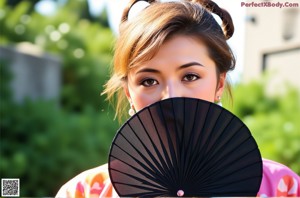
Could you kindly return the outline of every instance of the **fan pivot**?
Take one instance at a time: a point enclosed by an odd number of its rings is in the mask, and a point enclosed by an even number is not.
[[[177,196],[182,197],[184,195],[184,191],[182,190],[178,190],[177,192]]]

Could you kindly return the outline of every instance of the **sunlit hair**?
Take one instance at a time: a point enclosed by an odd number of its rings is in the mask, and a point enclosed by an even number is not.
[[[153,58],[163,44],[169,39],[175,35],[184,35],[193,37],[200,40],[205,43],[208,48],[210,58],[214,61],[217,67],[217,72],[216,77],[219,81],[219,75],[235,68],[235,59],[231,50],[226,41],[226,40],[232,36],[234,30],[231,18],[228,12],[218,7],[214,2],[207,0],[203,1],[168,2],[162,3],[154,1],[148,1],[152,4],[141,11],[138,15],[127,21],[128,12],[131,5],[137,1],[135,0],[130,3],[127,9],[124,11],[120,28],[119,36],[116,41],[114,59],[114,64],[111,77],[105,86],[105,90],[102,94],[107,94],[107,99],[116,104],[116,115],[120,120],[125,115],[129,108],[129,103],[122,88],[127,82],[127,76],[130,70]],[[223,23],[221,27],[212,16],[211,12],[219,15]],[[230,85],[226,83],[226,89],[231,96]]]

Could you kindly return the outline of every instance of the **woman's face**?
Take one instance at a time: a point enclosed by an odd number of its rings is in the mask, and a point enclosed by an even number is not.
[[[208,50],[204,43],[188,36],[177,35],[164,43],[155,56],[149,61],[139,66],[134,68],[129,71],[127,84],[124,88],[127,98],[133,105],[135,110],[138,111],[147,106],[155,102],[172,97],[188,97],[201,99],[213,102],[217,100],[222,94],[225,82],[226,73],[220,75],[218,86],[217,83],[217,77],[216,66],[213,60],[208,55]]]

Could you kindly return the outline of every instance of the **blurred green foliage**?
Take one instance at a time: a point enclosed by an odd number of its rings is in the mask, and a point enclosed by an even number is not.
[[[68,1],[65,7],[60,7],[55,15],[46,17],[31,10],[31,2],[23,1],[13,8],[6,6],[5,1],[0,0],[0,24],[1,30],[0,41],[1,45],[14,45],[21,42],[30,42],[53,54],[61,57],[63,69],[63,83],[61,95],[62,104],[58,107],[53,101],[25,101],[23,105],[13,103],[8,83],[13,78],[7,69],[10,62],[0,60],[1,81],[0,100],[0,112],[1,120],[0,124],[1,136],[0,152],[1,156],[0,165],[1,177],[20,178],[21,184],[21,196],[54,196],[61,185],[82,171],[107,162],[108,150],[115,132],[120,125],[113,120],[113,113],[108,108],[104,98],[99,96],[108,77],[108,67],[111,63],[112,57],[112,46],[114,37],[109,29],[99,23],[83,19],[80,10],[84,6],[80,0]],[[300,113],[299,100],[299,93],[290,88],[286,95],[270,97],[265,94],[265,86],[263,82],[235,86],[233,92],[234,99],[232,111],[245,122],[252,132],[258,143],[263,156],[277,161],[287,165],[300,174],[300,126],[299,117]]]
[[[299,174],[300,174],[300,124],[299,120],[300,110],[300,94],[296,88],[286,85],[286,94],[276,95],[265,94],[268,86],[264,78],[260,81],[252,82],[248,84],[241,84],[234,87],[233,94],[233,106],[227,106],[230,110],[242,120],[243,120],[250,130],[257,142],[263,157],[269,159],[279,162],[286,165]]]
[[[61,57],[63,68],[63,87],[61,97],[63,107],[69,110],[76,111],[81,111],[84,105],[90,105],[96,109],[101,109],[105,107],[107,103],[103,103],[104,97],[99,97],[104,84],[108,77],[108,67],[111,63],[113,50],[113,43],[114,37],[109,28],[103,26],[96,22],[91,22],[85,19],[81,18],[79,10],[85,7],[86,1],[77,0],[68,2],[65,6],[59,8],[54,16],[46,17],[35,12],[28,12],[31,5],[29,1],[23,1],[13,8],[5,6],[5,0],[0,0],[0,24],[1,30],[0,43],[3,45],[10,45],[22,42],[29,42],[38,46],[46,51]]]
[[[1,153],[0,168],[1,178],[20,178],[21,184],[21,196],[30,196],[41,197],[54,196],[62,185],[77,174],[83,171],[100,165],[107,162],[108,150],[119,124],[113,120],[114,114],[108,107],[108,103],[104,100],[104,96],[100,96],[105,82],[109,76],[109,68],[112,58],[114,37],[111,30],[97,22],[86,20],[81,10],[86,8],[86,1],[75,0],[67,2],[65,6],[59,8],[55,15],[46,17],[35,12],[30,1],[22,1],[13,8],[6,5],[4,0],[0,0],[0,25],[1,29],[0,42],[2,46],[13,46],[23,42],[29,42],[41,48],[46,52],[60,57],[62,64],[62,81],[60,104],[58,105],[51,101],[26,101],[22,104],[15,104],[12,100],[12,94],[9,87],[9,81],[13,78],[9,71],[9,61],[0,59],[1,73],[0,111],[1,119],[0,126],[1,134],[0,155]]]
[[[28,101],[21,105],[12,104],[8,102],[1,101],[1,143],[0,148],[1,160],[0,164],[1,174],[1,178],[20,178],[21,184],[21,196],[28,196],[43,197],[54,196],[58,190],[65,182],[84,170],[98,166],[107,162],[108,150],[115,132],[113,119],[108,117],[106,114],[102,114],[91,108],[87,108],[80,114],[69,113],[55,107],[54,103],[43,101],[38,101],[32,102]]]

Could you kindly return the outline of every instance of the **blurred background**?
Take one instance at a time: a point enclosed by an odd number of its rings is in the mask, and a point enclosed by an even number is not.
[[[1,178],[20,178],[21,196],[54,196],[62,185],[79,173],[107,162],[108,152],[112,140],[120,124],[114,118],[114,110],[105,100],[105,96],[100,96],[104,84],[107,80],[112,62],[114,41],[117,36],[117,29],[122,7],[126,4],[126,0],[33,0],[29,1],[11,0],[0,0],[0,117],[0,170]],[[300,26],[300,2],[293,0],[286,8],[266,7],[241,7],[241,1],[224,2],[216,1],[232,13],[237,32],[229,42],[238,60],[235,72],[230,73],[233,91],[233,100],[224,97],[224,106],[243,120],[250,129],[258,143],[263,157],[284,163],[300,175]]]

